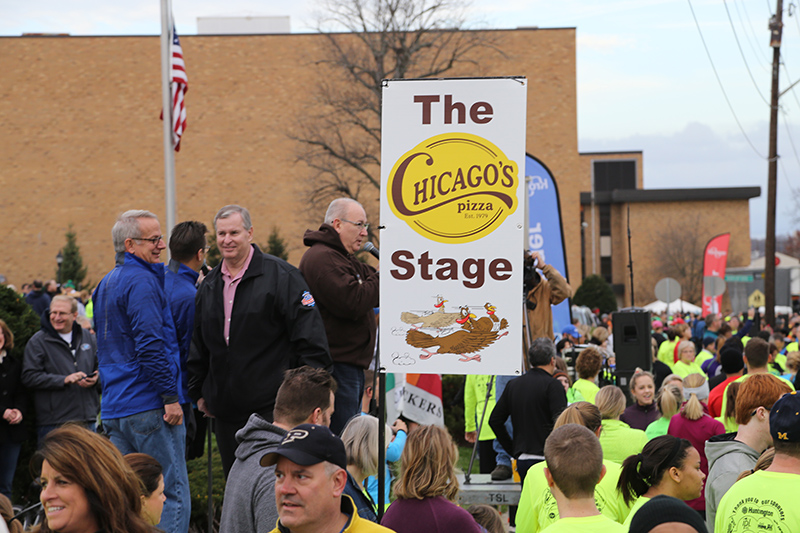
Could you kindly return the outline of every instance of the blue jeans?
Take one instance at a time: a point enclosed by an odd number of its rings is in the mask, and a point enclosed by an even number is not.
[[[168,424],[163,420],[164,408],[141,412],[124,418],[103,420],[103,424],[112,442],[123,455],[136,452],[149,454],[161,464],[164,478],[166,499],[159,528],[168,533],[184,533],[188,532],[191,510],[191,498],[185,459],[185,447],[186,425],[173,426]]]
[[[335,405],[330,428],[335,434],[339,435],[346,424],[352,417],[361,414],[361,402],[364,386],[364,370],[360,367],[344,363],[334,363],[332,374],[337,384],[337,389],[335,395]]]
[[[493,448],[497,454],[496,457],[496,464],[508,466],[510,469],[512,462],[511,457],[500,444],[496,439],[493,442]],[[495,379],[495,397],[498,401],[509,381],[516,378],[518,376],[504,376],[498,375]],[[505,426],[510,436],[513,438],[513,430],[510,417],[505,422]]]
[[[14,476],[21,447],[21,443],[17,443],[10,441],[0,444],[0,493],[11,499],[12,493],[12,485]]]

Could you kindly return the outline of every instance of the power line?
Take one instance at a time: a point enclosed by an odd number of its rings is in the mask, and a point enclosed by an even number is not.
[[[734,0],[734,5],[743,28],[745,28],[745,34],[752,49],[758,53],[763,61],[758,63],[765,72],[769,73],[769,69],[767,65],[771,62],[765,51],[761,47],[757,47],[753,42],[758,42],[759,38],[756,32],[752,21],[746,8],[746,3],[742,0],[742,10],[746,14],[743,18],[739,8],[739,0]],[[744,23],[744,18],[747,19],[750,32],[748,35]],[[750,39],[750,34],[753,36],[753,40]]]
[[[793,79],[790,73],[782,55],[782,53],[780,57],[780,62],[783,68],[786,73],[787,77],[790,81]],[[798,109],[800,109],[800,100],[797,95],[794,85],[790,85],[790,89],[795,101],[798,105]]]
[[[759,158],[766,159],[766,157],[759,152],[747,135],[734,109],[715,66],[701,29],[693,8],[691,0],[687,0],[704,48],[711,65],[712,69],[717,80],[726,102],[734,118],[736,123],[747,142]]]
[[[745,56],[734,25],[726,0],[723,0],[723,2],[730,25],[741,56],[749,76],[759,95],[766,105],[769,106],[769,102],[762,93],[753,75]]]

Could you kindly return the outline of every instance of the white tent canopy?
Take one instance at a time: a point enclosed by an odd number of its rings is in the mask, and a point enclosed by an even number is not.
[[[648,310],[654,313],[662,313],[665,309],[669,313],[690,313],[699,314],[702,312],[702,308],[685,301],[678,299],[668,304],[662,301],[658,300],[644,306],[644,309]]]

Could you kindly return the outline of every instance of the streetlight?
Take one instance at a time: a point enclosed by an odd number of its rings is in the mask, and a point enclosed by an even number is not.
[[[57,271],[57,281],[60,285],[61,281],[61,272],[62,264],[64,260],[64,258],[60,250],[59,251],[56,257],[56,261],[58,266]]]

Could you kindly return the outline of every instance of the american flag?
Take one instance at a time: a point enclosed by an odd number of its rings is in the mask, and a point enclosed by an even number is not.
[[[186,119],[185,94],[188,89],[188,78],[186,72],[180,43],[178,35],[173,25],[173,36],[171,50],[171,88],[173,107],[172,114],[173,143],[175,151],[180,151],[180,145],[181,137],[186,128]]]

